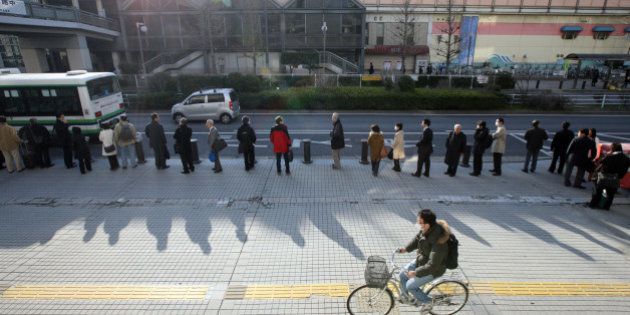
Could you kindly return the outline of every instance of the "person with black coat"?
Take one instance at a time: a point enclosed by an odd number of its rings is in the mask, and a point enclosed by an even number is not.
[[[345,138],[342,124],[339,118],[339,114],[335,112],[332,115],[333,130],[330,132],[333,163],[332,168],[335,169],[341,169],[341,164],[340,162],[341,156],[340,154],[342,149],[345,148]]]
[[[156,113],[151,113],[151,121],[145,128],[145,134],[149,139],[149,146],[153,149],[155,158],[155,164],[158,170],[165,169],[169,167],[166,163],[167,156],[169,155],[166,145],[167,142],[163,126],[159,122],[159,115]]]
[[[61,113],[56,116],[56,121],[54,125],[53,130],[56,136],[56,140],[63,150],[64,157],[64,161],[65,167],[69,169],[77,166],[73,161],[72,144],[72,137],[69,130],[70,126],[65,118],[64,114]]]
[[[592,198],[588,205],[590,208],[598,208],[604,191],[605,189],[607,195],[603,205],[602,209],[606,210],[610,210],[615,195],[619,187],[619,182],[627,173],[630,166],[630,158],[623,153],[622,146],[620,143],[612,143],[611,148],[612,153],[603,158],[600,165],[601,179],[599,178],[593,191]],[[607,177],[611,180],[604,180],[604,177]]]
[[[248,116],[243,116],[242,120],[242,124],[239,128],[237,132],[237,138],[239,142],[239,153],[242,153],[244,157],[245,170],[248,171],[255,167],[255,144],[257,140],[256,134],[254,129],[250,125],[251,121]]]
[[[430,169],[430,157],[433,152],[433,146],[432,142],[433,138],[433,132],[431,128],[430,129],[431,121],[425,118],[421,123],[421,127],[423,130],[422,135],[418,143],[416,143],[418,154],[417,168],[415,173],[412,174],[413,176],[418,177],[422,175],[429,177]],[[425,165],[425,169],[424,173],[420,173],[422,172],[423,163]]]
[[[192,156],[192,147],[191,143],[192,133],[192,129],[186,125],[188,121],[186,118],[180,118],[179,125],[174,134],[176,152],[179,153],[183,168],[182,174],[188,174],[195,171]]]
[[[477,127],[474,135],[473,154],[473,172],[469,174],[472,176],[478,176],[481,174],[483,162],[483,155],[486,149],[489,148],[489,144],[491,143],[492,139],[490,135],[485,121],[482,120],[477,123]]]
[[[466,145],[467,140],[465,134],[462,132],[460,124],[456,124],[453,131],[449,133],[446,142],[446,147],[445,164],[449,165],[445,174],[454,177],[456,174],[457,168],[460,161],[460,156],[464,153]]]
[[[554,173],[556,170],[556,165],[559,161],[557,172],[558,174],[562,174],[567,158],[567,150],[570,143],[575,137],[574,132],[569,129],[570,125],[568,121],[562,122],[562,130],[558,131],[554,136],[550,148],[552,152],[553,150],[553,155],[551,163],[549,169],[548,169],[550,173]]]
[[[54,166],[51,162],[49,151],[49,147],[51,143],[51,137],[49,132],[46,127],[43,126],[38,123],[36,118],[30,118],[29,124],[20,129],[19,136],[25,140],[33,154],[35,164],[42,168],[46,168]]]
[[[577,136],[570,144],[566,154],[573,154],[573,165],[577,167],[577,171],[573,187],[582,189],[586,188],[581,185],[583,177],[587,169],[589,169],[593,164],[593,160],[597,153],[595,141],[587,137],[588,131],[587,129],[581,129]],[[571,172],[565,172],[565,186],[571,186],[570,179]]]
[[[82,133],[81,128],[76,126],[72,128],[72,145],[76,158],[78,162],[81,174],[85,174],[86,170],[92,172],[91,161],[91,155],[89,147],[87,142],[85,138]]]
[[[543,129],[539,127],[540,122],[537,120],[533,120],[532,123],[533,128],[530,129],[525,133],[524,138],[526,141],[526,146],[527,152],[524,167],[522,170],[523,172],[528,173],[528,167],[530,172],[534,173],[536,169],[538,157],[540,151],[543,147],[544,143],[548,138],[547,132]],[[531,167],[530,164],[530,159],[531,161]]]

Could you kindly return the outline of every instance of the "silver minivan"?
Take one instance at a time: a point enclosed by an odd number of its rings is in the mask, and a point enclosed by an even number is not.
[[[240,114],[240,104],[235,90],[230,88],[222,89],[210,89],[202,90],[192,93],[183,101],[174,105],[171,111],[172,116],[176,123],[182,118],[186,118],[190,120],[202,120],[211,119],[218,120],[224,124],[228,124]]]

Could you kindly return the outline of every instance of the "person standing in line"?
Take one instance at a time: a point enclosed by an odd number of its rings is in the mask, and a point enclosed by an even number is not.
[[[532,123],[533,128],[530,129],[525,133],[524,138],[526,141],[526,146],[527,152],[524,167],[522,170],[523,172],[528,173],[528,166],[529,168],[529,172],[534,173],[536,169],[538,157],[540,151],[543,147],[544,143],[548,138],[547,132],[543,129],[539,127],[540,122],[537,120],[533,120]],[[531,161],[531,167],[530,164],[530,159]]]
[[[63,149],[64,161],[66,168],[70,169],[76,167],[76,165],[73,161],[72,142],[72,137],[69,129],[70,127],[63,113],[59,113],[56,117],[56,121],[53,127],[53,131],[56,135],[56,139]]]
[[[568,121],[562,122],[562,129],[555,134],[552,141],[550,148],[553,152],[552,161],[548,170],[550,173],[554,173],[556,170],[556,166],[559,160],[557,171],[558,174],[562,174],[567,158],[567,150],[570,143],[575,137],[574,132],[569,129],[570,125]]]
[[[192,147],[191,143],[192,133],[192,129],[186,125],[188,121],[186,118],[180,118],[179,125],[174,134],[175,144],[177,153],[179,153],[183,168],[182,174],[188,174],[195,171],[192,156]]]
[[[102,129],[99,134],[99,139],[102,143],[102,155],[108,158],[109,165],[111,171],[115,171],[119,168],[119,164],[117,158],[117,150],[114,139],[114,132],[111,128],[111,123],[107,122],[108,123],[103,123],[101,127]]]
[[[375,70],[372,62],[370,62],[369,73],[370,75],[374,74]]]
[[[85,174],[87,169],[90,173],[92,170],[91,163],[91,159],[92,159],[89,147],[80,127],[72,127],[72,137],[73,149],[75,154],[75,158],[77,159],[79,167],[81,174]]]
[[[431,128],[430,129],[431,121],[425,118],[421,123],[421,127],[423,131],[422,135],[419,141],[416,145],[418,154],[417,168],[415,173],[412,174],[413,176],[418,177],[422,175],[429,178],[430,168],[430,157],[433,152],[433,146],[432,142],[433,138],[433,132]],[[424,163],[425,170],[423,174],[421,172]]]
[[[456,174],[458,165],[459,165],[461,155],[464,153],[466,146],[467,139],[464,133],[462,132],[460,124],[455,124],[452,132],[450,132],[445,143],[446,149],[445,164],[447,164],[448,168],[445,174],[454,177]]]
[[[206,127],[207,127],[209,131],[208,136],[208,144],[211,151],[215,156],[215,160],[213,169],[214,173],[222,173],[222,168],[219,156],[219,150],[216,149],[216,144],[220,137],[218,129],[216,128],[212,119],[208,119],[206,123]]]
[[[41,168],[48,168],[54,166],[51,162],[49,151],[49,147],[51,143],[51,137],[47,128],[39,124],[36,118],[30,118],[29,124],[20,129],[18,135],[28,143],[31,151],[33,152],[34,162]]]
[[[155,158],[155,164],[158,170],[168,169],[170,166],[166,164],[167,148],[166,146],[167,142],[163,126],[159,123],[160,119],[158,113],[151,113],[151,121],[145,128],[145,134],[149,139],[149,146],[153,149]]]
[[[595,68],[594,70],[593,68],[592,77],[591,86],[594,87],[596,86],[599,78],[599,70]]]
[[[606,210],[610,210],[615,195],[619,187],[619,182],[627,173],[630,166],[630,159],[623,152],[621,143],[612,143],[611,148],[611,154],[604,157],[600,164],[601,170],[595,189],[593,191],[592,198],[588,205],[590,208],[598,208],[602,197],[603,197],[603,191],[606,190],[606,199],[603,205],[602,209]]]
[[[11,174],[15,171],[22,172],[25,168],[21,157],[19,151],[19,146],[21,142],[16,130],[12,127],[7,124],[7,120],[5,116],[0,116],[0,150],[5,159],[7,171]]]
[[[122,162],[122,168],[127,170],[128,162],[132,164],[132,168],[136,168],[138,165],[135,153],[136,129],[134,125],[128,122],[127,116],[121,116],[121,120],[116,126],[114,130],[114,135],[118,150],[120,154]]]
[[[286,174],[289,175],[291,174],[290,169],[289,152],[291,145],[291,139],[287,127],[284,123],[282,116],[277,116],[275,119],[276,125],[271,128],[270,135],[270,141],[273,145],[276,158],[277,174],[280,175],[282,170],[281,165],[281,158],[284,158]]]
[[[332,114],[333,129],[330,133],[331,139],[331,145],[333,162],[332,169],[341,169],[341,165],[340,161],[341,151],[345,146],[345,138],[342,124],[339,118],[338,112],[337,114],[336,112]]]
[[[244,157],[245,170],[248,171],[255,167],[255,144],[257,140],[256,134],[254,129],[250,125],[251,121],[248,116],[243,116],[242,120],[242,124],[239,128],[237,132],[237,138],[239,142],[239,153],[242,153]]]
[[[382,158],[382,154],[381,153],[384,147],[384,137],[378,125],[375,124],[370,127],[371,129],[368,139],[368,145],[370,149],[370,154],[372,170],[373,176],[378,176],[379,166],[380,168],[380,162]]]
[[[577,168],[575,180],[573,187],[582,189],[586,189],[581,184],[585,173],[588,168],[593,165],[593,161],[597,153],[595,142],[587,136],[588,133],[588,129],[581,129],[577,138],[574,139],[569,146],[567,153],[573,155],[572,162]],[[568,168],[565,177],[565,186],[571,186],[570,177],[571,173]]]
[[[483,162],[483,155],[486,149],[489,148],[492,141],[492,137],[490,136],[488,128],[486,126],[486,122],[480,119],[477,124],[474,136],[473,155],[473,172],[469,174],[472,176],[478,176],[481,174]]]
[[[507,131],[504,125],[504,118],[500,117],[495,121],[496,131],[492,135],[494,140],[492,145],[493,159],[494,168],[491,171],[493,176],[501,176],[502,172],[502,157],[506,149]]]
[[[392,156],[394,162],[394,166],[393,170],[397,172],[401,172],[400,160],[405,158],[404,138],[403,123],[397,123],[394,128],[395,132],[394,140],[392,146],[393,151]]]

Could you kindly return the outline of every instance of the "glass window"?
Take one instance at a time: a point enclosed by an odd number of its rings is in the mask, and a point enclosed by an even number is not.
[[[68,115],[82,115],[82,108],[76,87],[34,88],[21,88],[18,93],[22,96],[18,103],[22,104],[22,108],[19,112],[12,113],[15,115],[19,114],[37,116],[53,116],[57,113],[62,112]]]
[[[610,34],[610,32],[594,32],[593,34],[593,38],[596,40],[604,40],[608,38]]]
[[[239,36],[243,34],[241,15],[232,14],[227,16],[226,15],[225,21],[226,25],[226,29],[229,30],[230,35],[232,35]]]
[[[162,24],[164,28],[164,35],[167,36],[178,36],[180,31],[179,16],[177,15],[166,15],[162,16]]]
[[[579,32],[569,31],[564,31],[566,32],[562,32],[562,39],[568,40],[572,40],[578,37]]]
[[[234,92],[231,92],[229,93],[231,101],[235,102],[238,101],[238,97],[236,93],[237,92],[232,91]]]
[[[361,34],[361,15],[357,14],[345,14],[342,18],[342,34]]]
[[[197,35],[201,34],[202,17],[199,15],[182,15],[180,20],[181,24],[181,29],[182,35]]]
[[[212,94],[208,95],[208,103],[220,102],[224,102],[225,100],[224,95],[222,94]]]
[[[323,24],[322,15],[320,14],[307,14],[306,17],[307,24],[306,26],[306,30],[307,34],[315,34],[322,35],[322,31],[321,28]]]
[[[16,89],[7,89],[1,90],[0,97],[0,114],[11,116],[26,115],[26,109],[20,91]]]
[[[268,21],[269,33],[280,33],[281,31],[281,19],[279,14],[269,14],[268,17]]]
[[[185,104],[188,105],[197,104],[201,104],[205,103],[206,96],[204,95],[196,95],[191,97],[190,97]]]
[[[110,95],[121,92],[121,90],[118,81],[115,77],[106,77],[92,80],[87,82],[87,86],[91,100],[94,100],[109,96]]]
[[[213,37],[217,37],[224,36],[226,32],[225,31],[224,17],[219,15],[210,15],[210,20],[209,18],[210,26],[210,35]]]
[[[304,34],[305,32],[305,18],[304,14],[287,14],[286,17],[286,32],[289,34]]]

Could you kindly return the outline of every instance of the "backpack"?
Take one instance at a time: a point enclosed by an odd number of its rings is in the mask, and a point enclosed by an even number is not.
[[[486,138],[485,149],[487,149],[491,147],[494,139],[490,133],[489,132]]]
[[[458,249],[459,243],[457,239],[454,234],[451,234],[447,242],[448,249],[448,253],[444,263],[447,269],[454,269],[458,268]]]
[[[242,141],[242,144],[248,147],[252,145],[253,144],[253,140],[251,135],[250,134],[247,130],[242,130],[240,134],[240,137]]]
[[[132,141],[133,139],[133,133],[130,125],[129,124],[125,124],[121,126],[121,130],[119,136],[119,140],[127,142],[128,141]]]

